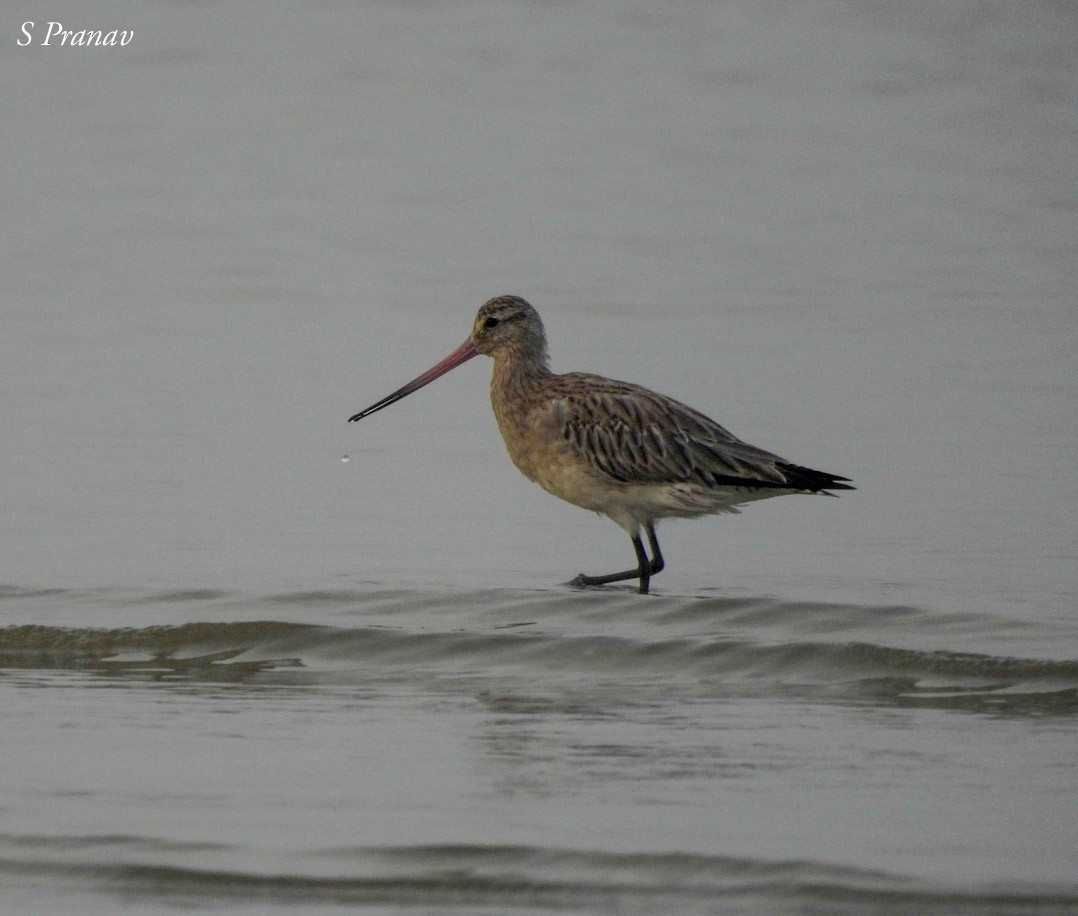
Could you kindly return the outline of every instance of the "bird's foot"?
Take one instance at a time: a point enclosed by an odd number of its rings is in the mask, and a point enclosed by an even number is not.
[[[593,577],[590,577],[583,573],[580,573],[566,584],[567,586],[575,588],[583,588],[594,587],[602,583],[595,581]]]
[[[581,573],[565,585],[569,587],[582,589],[599,587],[633,578],[637,578],[639,574],[635,571],[599,576],[591,576]],[[648,588],[647,579],[643,579],[637,591],[643,594],[648,594]]]

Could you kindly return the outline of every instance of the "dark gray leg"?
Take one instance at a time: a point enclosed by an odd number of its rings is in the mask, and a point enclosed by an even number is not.
[[[653,522],[649,523],[645,526],[652,553],[652,558],[650,564],[650,574],[655,575],[660,572],[665,568],[665,562],[660,550]]]
[[[568,584],[574,587],[582,587],[602,585],[636,578],[640,581],[639,594],[647,594],[649,590],[650,577],[663,569],[665,564],[659,548],[653,524],[649,523],[645,527],[654,558],[649,560],[639,534],[632,537],[632,541],[638,562],[637,568],[615,573],[597,576],[589,576],[581,573]]]

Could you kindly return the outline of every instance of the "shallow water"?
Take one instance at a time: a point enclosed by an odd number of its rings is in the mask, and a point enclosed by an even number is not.
[[[134,28],[128,48],[77,50],[0,43],[3,303],[0,417],[0,715],[5,737],[0,825],[0,908],[11,912],[346,909],[354,912],[1078,912],[1075,740],[1078,682],[1076,456],[1074,184],[1076,12],[1060,3],[837,4],[279,4],[157,5],[84,2],[69,26]],[[616,526],[556,501],[521,479],[506,459],[486,401],[487,367],[478,360],[359,426],[344,419],[439,360],[464,338],[479,302],[506,291],[528,296],[547,322],[555,370],[590,370],[648,385],[702,409],[751,442],[856,482],[841,499],[777,498],[738,515],[659,528],[668,565],[647,597],[622,588],[572,591],[568,578],[627,567],[633,550]],[[18,3],[11,22],[69,15]]]
[[[1034,627],[978,615],[938,615],[910,608],[497,590],[458,593],[368,589],[277,594],[80,592],[24,593],[8,589],[3,601],[29,619],[82,619],[84,626],[22,625],[0,632],[5,717],[19,744],[5,766],[9,799],[0,863],[7,891],[54,903],[95,891],[134,903],[230,907],[311,902],[329,905],[704,912],[769,910],[1033,911],[1078,905],[1073,885],[1073,716],[1078,710],[1078,661],[954,652],[945,646],[1033,636]],[[149,625],[98,626],[99,618]]]

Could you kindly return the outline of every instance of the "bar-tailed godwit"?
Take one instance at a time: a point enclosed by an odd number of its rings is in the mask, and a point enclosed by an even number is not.
[[[538,313],[520,296],[493,297],[479,309],[470,337],[448,357],[411,382],[350,418],[355,422],[398,401],[480,353],[494,358],[490,400],[511,460],[526,477],[565,501],[610,517],[630,535],[637,558],[637,568],[599,576],[578,575],[569,585],[584,587],[638,578],[640,594],[648,593],[650,578],[665,568],[654,527],[658,519],[735,512],[745,503],[778,495],[852,489],[847,478],[795,465],[776,455],[739,440],[719,424],[684,404],[636,385],[584,373],[553,374],[549,369],[546,335]],[[650,559],[642,542],[641,529],[647,536],[651,550]]]

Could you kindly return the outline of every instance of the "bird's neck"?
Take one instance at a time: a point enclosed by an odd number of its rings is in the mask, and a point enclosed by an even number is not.
[[[491,395],[496,409],[513,401],[521,402],[545,379],[552,375],[547,363],[546,353],[534,353],[514,348],[510,348],[498,353],[495,358],[491,386]]]

